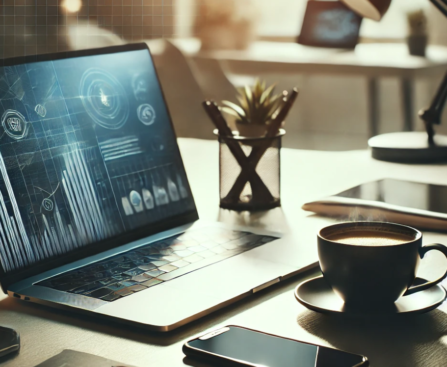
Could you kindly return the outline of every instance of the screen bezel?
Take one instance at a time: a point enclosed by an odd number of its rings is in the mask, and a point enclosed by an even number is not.
[[[238,328],[247,330],[252,332],[259,333],[269,336],[308,345],[339,351],[348,354],[357,356],[363,359],[361,363],[350,367],[369,367],[369,361],[367,357],[362,355],[351,353],[340,349],[327,347],[316,344],[306,342],[265,332],[237,325],[225,325],[206,332],[193,339],[189,340],[184,344],[182,349],[184,354],[188,356],[206,359],[212,362],[225,363],[225,366],[237,366],[260,367],[259,365],[214,353],[191,346],[189,343],[211,333],[216,332],[222,329],[229,328],[228,332],[231,332],[231,328]],[[217,333],[211,337],[221,335]]]
[[[188,179],[187,183],[194,209],[188,211],[183,214],[160,220],[143,227],[132,230],[101,241],[89,244],[73,252],[67,253],[58,257],[49,259],[39,263],[30,265],[29,267],[6,273],[0,266],[0,282],[3,292],[7,293],[8,286],[12,284],[27,278],[52,269],[120,246],[127,243],[170,229],[196,221],[199,217]],[[30,63],[50,61],[89,56],[94,56],[142,50],[147,50],[150,58],[153,63],[153,59],[149,48],[146,43],[137,43],[109,47],[36,55],[16,57],[0,60],[0,67],[21,65]],[[155,75],[161,91],[162,96],[167,112],[169,122],[174,133],[175,140],[178,141],[174,128],[171,116],[157,71],[154,64]],[[178,144],[174,144],[178,155],[181,156]],[[186,172],[182,158],[181,161],[181,168]]]

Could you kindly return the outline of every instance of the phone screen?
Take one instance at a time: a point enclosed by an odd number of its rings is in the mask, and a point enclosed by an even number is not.
[[[212,334],[218,334],[209,338],[203,337],[189,342],[189,346],[225,357],[236,359],[252,364],[269,367],[352,367],[361,364],[364,360],[363,356],[352,354],[337,350],[303,343],[242,328],[236,327],[228,327],[217,331]],[[226,329],[226,331],[219,333],[220,331]]]

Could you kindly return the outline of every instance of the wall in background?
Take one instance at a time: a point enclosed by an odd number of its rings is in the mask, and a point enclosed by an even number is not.
[[[154,38],[191,35],[197,12],[196,10],[200,0],[2,0],[0,8],[0,57],[6,57],[67,50],[68,46],[67,35],[71,37],[72,41],[82,37],[88,43],[88,37],[98,36],[98,27],[112,32],[118,37],[127,41],[135,41]],[[369,37],[374,36],[393,38],[402,38],[406,31],[404,16],[406,11],[420,7],[428,9],[431,22],[432,42],[447,44],[447,20],[425,0],[394,0],[389,12],[380,23],[365,21],[362,27],[362,34]],[[297,36],[307,1],[285,0],[257,0],[250,3],[257,6],[256,14],[259,35],[282,36]],[[212,0],[224,4],[227,0]],[[79,30],[73,26],[81,26]]]
[[[63,51],[75,45],[75,48],[94,47],[96,38],[103,40],[109,36],[110,44],[118,42],[177,36],[188,36],[192,34],[198,0],[0,0],[0,58],[49,52]],[[302,88],[302,93],[297,104],[296,120],[288,125],[299,137],[302,132],[325,134],[331,143],[335,132],[352,139],[362,135],[365,142],[367,137],[367,126],[366,85],[363,79],[324,76],[292,79],[279,75],[272,75],[267,78],[272,82],[278,81],[280,88],[288,89],[295,84]],[[306,0],[254,0],[254,3],[264,7],[258,21],[265,26],[261,34],[269,34],[270,30],[278,31],[288,20],[290,29],[297,34],[300,28],[299,20],[305,8]],[[402,122],[400,103],[400,91],[396,80],[381,80],[381,132],[401,130]],[[447,45],[447,19],[431,6],[429,15],[432,20],[432,42]],[[429,102],[439,82],[435,80],[425,80],[418,83],[415,109],[426,106]],[[410,3],[427,6],[429,0],[398,0],[393,2],[395,7]],[[311,146],[306,136],[295,148],[325,148],[320,145]],[[438,129],[447,134],[447,109],[444,118],[444,125]],[[268,15],[274,23],[267,24]],[[377,27],[384,27],[383,23],[376,23]],[[80,5],[79,11],[70,11]],[[416,118],[419,130],[422,126]],[[366,146],[362,142],[359,147]],[[212,0],[217,2],[226,0]]]
[[[130,41],[163,37],[171,37],[174,33],[174,11],[173,0],[2,0],[0,11],[0,57],[8,57],[50,52],[63,51],[69,48],[67,34],[76,41],[78,37],[88,38],[97,36],[100,28],[114,32],[120,38]]]

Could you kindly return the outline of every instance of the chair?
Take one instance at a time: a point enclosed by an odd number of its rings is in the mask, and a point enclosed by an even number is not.
[[[181,51],[170,42],[164,39],[151,40],[146,42],[150,49],[165,96],[173,122],[177,136],[204,139],[215,139],[213,132],[213,126],[203,108],[202,103],[205,98],[199,85],[196,80],[189,63]]]

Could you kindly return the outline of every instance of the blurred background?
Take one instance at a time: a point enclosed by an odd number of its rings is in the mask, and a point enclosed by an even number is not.
[[[200,103],[204,98],[234,100],[237,87],[251,83],[258,77],[277,85],[277,91],[297,86],[300,90],[299,99],[287,121],[284,145],[290,148],[331,150],[365,149],[370,135],[402,130],[409,108],[414,118],[412,129],[421,130],[422,124],[417,117],[417,111],[428,105],[447,67],[447,20],[426,0],[394,0],[390,9],[381,22],[363,20],[360,28],[359,43],[354,51],[297,44],[297,38],[301,31],[308,1],[303,0],[18,0],[2,0],[0,11],[0,58],[107,46],[132,42],[147,42],[152,52],[178,135],[183,136],[213,139],[212,126],[203,113]],[[428,45],[424,56],[411,56],[406,43],[411,30],[409,14],[422,11],[427,27]],[[404,78],[399,70],[430,68],[430,72],[407,72]],[[353,68],[325,68],[320,65],[337,65],[343,62],[350,64]],[[446,113],[443,124],[437,131],[447,133]],[[383,59],[388,59],[386,67],[379,70]],[[378,125],[371,129],[371,118]]]

